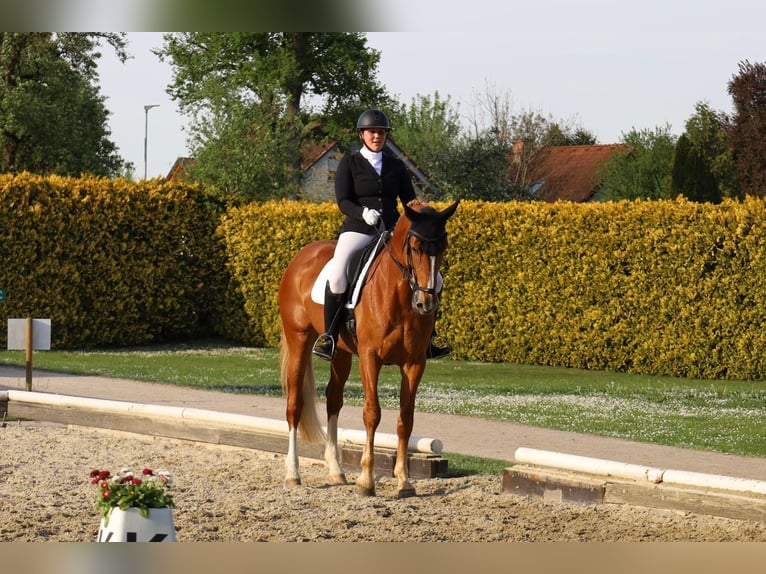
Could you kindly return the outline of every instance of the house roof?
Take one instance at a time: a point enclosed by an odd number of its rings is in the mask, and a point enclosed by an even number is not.
[[[179,180],[183,178],[186,168],[194,162],[194,158],[188,157],[178,157],[171,168],[166,177],[167,181]]]
[[[629,150],[626,144],[555,146],[540,148],[534,155],[530,168],[530,181],[537,197],[549,202],[562,201],[584,202],[590,200],[598,189],[600,176],[599,169],[616,153],[624,153]]]

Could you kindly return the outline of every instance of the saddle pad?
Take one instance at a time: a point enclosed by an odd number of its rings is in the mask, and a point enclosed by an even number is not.
[[[311,297],[312,301],[320,305],[324,305],[325,290],[328,279],[328,268],[329,260],[323,267],[316,279],[311,290]]]

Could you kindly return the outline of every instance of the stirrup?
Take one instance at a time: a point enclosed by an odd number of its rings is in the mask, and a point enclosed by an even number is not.
[[[312,352],[319,357],[330,362],[334,357],[336,346],[334,337],[328,333],[324,333],[319,336],[315,342]]]

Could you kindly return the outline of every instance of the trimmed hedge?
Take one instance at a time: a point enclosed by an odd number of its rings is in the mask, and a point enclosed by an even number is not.
[[[451,245],[444,263],[445,285],[439,330],[453,342],[456,358],[493,362],[501,361],[706,378],[762,379],[766,371],[766,337],[761,328],[766,322],[766,308],[762,302],[766,278],[766,211],[762,200],[753,198],[741,203],[699,204],[682,200],[579,204],[464,202],[448,224]],[[341,221],[334,206],[273,201],[229,212],[226,223],[227,262],[246,299],[246,311],[259,332],[258,344],[278,344],[277,286],[283,270],[296,251],[312,240],[333,237]]]
[[[7,288],[7,302],[0,305],[2,319],[31,317],[52,319],[52,345],[58,349],[113,345],[132,345],[190,337],[213,329],[218,301],[226,283],[220,246],[213,238],[219,215],[198,188],[156,180],[134,183],[119,179],[43,177],[26,173],[0,176],[0,287]],[[6,344],[6,329],[1,329],[2,343]]]
[[[277,347],[280,339],[278,304],[278,288],[283,273],[289,262],[301,248],[313,241],[335,238],[342,222],[341,214],[333,203],[320,204],[284,200],[252,204],[239,208],[230,209],[221,220],[219,233],[223,238],[226,250],[226,264],[236,289],[241,293],[249,323],[246,342],[253,345]]]
[[[451,248],[446,283],[443,330],[450,336],[460,357],[485,361],[503,361],[699,378],[762,379],[766,373],[766,307],[762,299],[766,285],[766,210],[761,199],[749,199],[742,203],[700,204],[679,200],[583,204],[555,203],[464,204],[451,222]]]
[[[725,201],[719,205],[691,203],[683,200],[577,204],[463,202],[448,224],[450,247],[444,262],[445,287],[438,329],[451,340],[457,358],[661,374],[681,377],[760,380],[766,377],[766,303],[766,208],[762,199],[750,198],[742,202]],[[311,240],[335,238],[342,219],[335,205],[288,201],[257,203],[225,211],[196,186],[159,181],[133,182],[92,178],[72,179],[21,174],[0,176],[0,286],[8,289],[8,301],[0,304],[0,318],[51,317],[54,348],[125,346],[213,334],[256,346],[276,346],[279,340],[278,285],[288,261]],[[0,329],[0,340],[5,344],[5,329]]]

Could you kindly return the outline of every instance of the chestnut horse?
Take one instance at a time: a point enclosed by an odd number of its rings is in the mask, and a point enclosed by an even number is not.
[[[335,241],[316,241],[303,248],[289,263],[279,286],[281,382],[287,400],[286,415],[289,431],[285,486],[291,488],[301,484],[297,446],[298,430],[308,442],[325,442],[324,456],[331,484],[346,484],[337,438],[339,413],[343,404],[343,390],[351,370],[353,354],[357,354],[364,397],[363,420],[366,432],[366,439],[361,459],[361,472],[356,482],[356,493],[365,496],[375,496],[374,464],[374,435],[382,416],[378,396],[378,378],[383,365],[398,365],[401,373],[400,410],[397,425],[397,450],[394,474],[398,481],[397,494],[399,498],[416,495],[415,489],[408,478],[407,449],[413,426],[416,391],[426,366],[426,355],[439,303],[439,295],[436,290],[437,274],[447,247],[446,223],[456,210],[459,200],[441,212],[416,200],[406,206],[392,232],[382,237],[388,241],[370,267],[365,284],[355,308],[356,334],[351,333],[345,324],[341,329],[326,391],[327,432],[322,429],[316,410],[316,386],[313,370],[312,347],[319,333],[324,330],[323,307],[311,299],[312,286],[323,267],[333,256]]]

